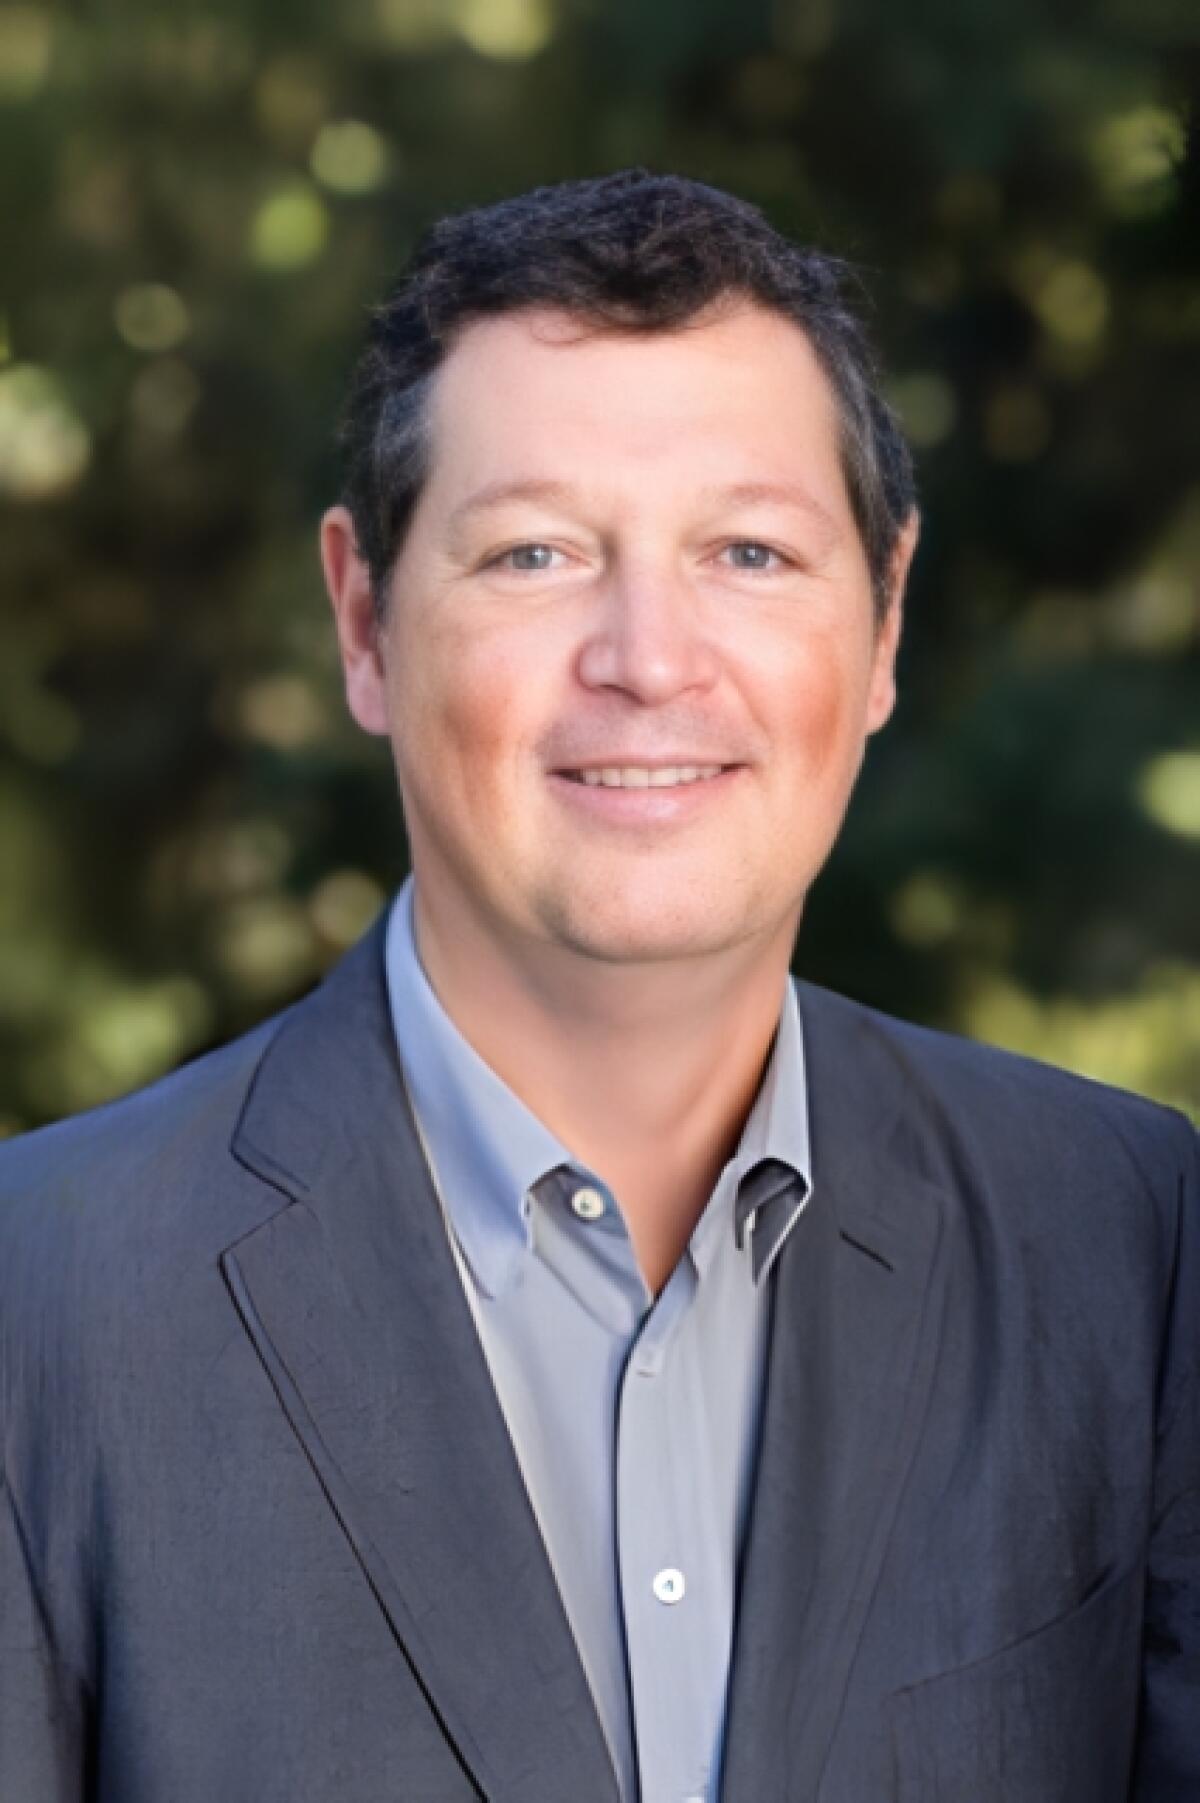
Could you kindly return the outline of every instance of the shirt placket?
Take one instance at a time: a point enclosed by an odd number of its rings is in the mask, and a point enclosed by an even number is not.
[[[695,1303],[699,1280],[690,1257],[684,1255],[634,1339],[618,1395],[616,1434],[616,1529],[632,1708],[643,1803],[709,1803],[709,1763],[696,1729],[713,1714],[706,1706],[715,1598],[709,1595],[719,1560],[703,1502],[707,1489],[705,1475],[696,1465],[704,1450],[695,1443],[694,1424],[680,1417],[682,1402],[670,1365],[686,1315]]]

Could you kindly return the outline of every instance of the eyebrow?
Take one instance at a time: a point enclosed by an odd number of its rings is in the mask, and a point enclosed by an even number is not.
[[[568,484],[552,479],[503,479],[485,485],[452,510],[448,523],[453,528],[481,513],[491,511],[511,501],[537,501],[564,504],[577,497],[576,491]]]
[[[554,479],[525,478],[521,479],[503,479],[484,485],[452,511],[448,524],[453,530],[469,519],[515,501],[532,501],[564,506],[579,501],[581,492],[570,484]],[[754,481],[701,489],[698,496],[705,504],[750,506],[759,505],[787,505],[808,513],[832,536],[840,537],[840,529],[832,514],[801,484]]]
[[[840,536],[840,529],[833,515],[805,486],[797,483],[757,482],[746,482],[702,491],[705,498],[714,502],[735,505],[785,505],[794,507],[811,515],[833,536]]]

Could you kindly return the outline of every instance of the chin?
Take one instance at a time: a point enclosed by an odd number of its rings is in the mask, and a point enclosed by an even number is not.
[[[599,961],[620,964],[661,962],[716,955],[752,936],[756,924],[725,907],[701,909],[694,904],[681,906],[662,901],[624,908],[610,896],[599,908],[576,895],[546,899],[539,913],[554,940],[579,954]]]

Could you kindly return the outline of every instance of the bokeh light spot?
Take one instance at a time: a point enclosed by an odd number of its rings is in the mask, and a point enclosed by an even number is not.
[[[1158,211],[1171,201],[1174,191],[1174,171],[1183,162],[1186,135],[1184,121],[1177,113],[1161,105],[1145,104],[1108,118],[1092,139],[1092,154],[1097,173],[1111,208],[1120,214],[1135,215]]]
[[[190,332],[190,318],[186,305],[177,291],[165,284],[152,282],[132,285],[121,292],[114,305],[114,319],[119,335],[131,348],[145,352],[164,352],[176,348]]]
[[[87,468],[91,453],[90,435],[54,374],[42,366],[20,363],[0,370],[0,491],[20,500],[40,500],[54,497],[71,489]]]
[[[262,678],[245,689],[240,696],[237,711],[238,724],[246,736],[281,751],[295,751],[320,740],[329,727],[327,712],[320,698],[308,680],[300,674],[285,672]]]
[[[526,60],[545,48],[553,33],[554,22],[546,0],[461,0],[457,20],[459,34],[470,47],[483,55],[499,60]]]
[[[314,175],[328,188],[336,192],[353,195],[369,193],[379,188],[386,178],[391,164],[390,147],[383,135],[366,123],[354,119],[327,123],[320,131],[312,148],[311,165]]]
[[[324,202],[309,182],[294,179],[283,184],[261,204],[253,219],[250,237],[251,260],[264,270],[286,272],[303,267],[317,258],[324,249],[329,234],[329,215]]]
[[[191,898],[206,905],[213,900],[231,900],[273,891],[282,884],[293,852],[291,840],[279,821],[253,817],[218,823],[183,834],[163,846],[158,867],[177,893],[176,884]]]
[[[217,927],[214,949],[218,962],[242,994],[263,1001],[294,989],[317,969],[315,940],[306,910],[292,897],[278,895],[252,898],[232,904]]]
[[[451,42],[454,35],[452,13],[445,0],[375,0],[374,21],[378,38],[390,47],[407,54],[421,53],[442,47]]]
[[[377,916],[385,901],[384,893],[379,884],[365,872],[351,869],[333,871],[319,883],[310,900],[309,909],[313,924],[323,939],[339,949],[354,943]]]
[[[917,448],[929,448],[943,442],[951,433],[956,422],[958,410],[954,389],[947,379],[934,372],[915,372],[895,378],[888,386],[888,397],[899,415],[906,435]]]
[[[1200,971],[1193,964],[1164,962],[1149,967],[1137,989],[1088,1002],[1071,996],[1039,997],[999,972],[978,972],[964,999],[963,1025],[973,1037],[1124,1087],[1155,1095],[1179,1107],[1195,1109],[1194,1074],[1200,1074]]]
[[[1200,751],[1180,751],[1160,754],[1143,767],[1137,779],[1137,795],[1144,812],[1158,825],[1170,833],[1190,839],[1200,839]]]
[[[203,1039],[211,1026],[212,1010],[208,996],[198,982],[184,975],[143,986],[117,989],[105,998],[93,1000],[74,1026],[72,1068],[75,1106],[87,1105],[124,1092],[163,1073]]]
[[[1194,581],[1189,581],[1187,572],[1164,566],[1149,568],[1129,584],[1118,587],[1109,607],[1114,642],[1126,650],[1161,655],[1181,652],[1200,632],[1200,611]]]
[[[965,900],[959,887],[951,878],[940,872],[922,871],[911,875],[891,899],[889,916],[893,930],[905,943],[921,947],[938,946],[954,936],[962,922]]]
[[[1110,310],[1107,285],[1090,265],[1078,260],[1067,260],[1054,266],[1039,286],[1034,297],[1035,308],[1043,324],[1052,335],[1071,345],[1079,344],[1090,345],[1101,336],[1107,324]]]
[[[34,95],[44,86],[50,71],[53,43],[53,23],[48,11],[30,6],[0,6],[0,100],[23,100]]]

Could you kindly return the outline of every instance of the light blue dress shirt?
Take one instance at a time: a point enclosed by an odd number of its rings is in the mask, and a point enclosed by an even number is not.
[[[391,909],[386,952],[388,990],[403,1074],[496,1391],[604,1729],[624,1803],[718,1803],[737,1566],[754,1474],[773,1262],[811,1193],[803,1046],[795,988],[787,982],[770,1058],[735,1154],[725,1166],[679,1262],[656,1300],[641,1275],[618,1201],[600,1174],[577,1160],[474,1051],[441,1006],[420,963],[413,927],[414,879],[408,878]]]

